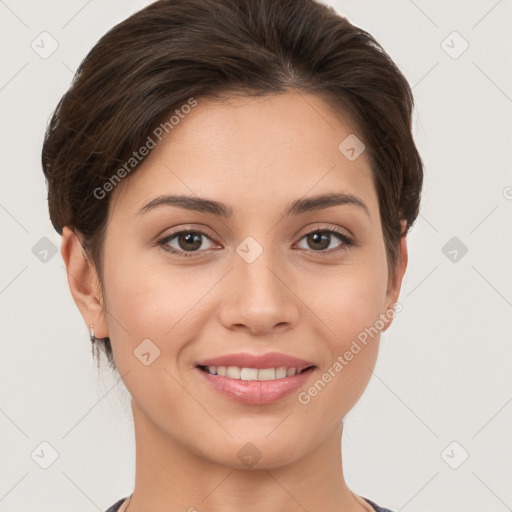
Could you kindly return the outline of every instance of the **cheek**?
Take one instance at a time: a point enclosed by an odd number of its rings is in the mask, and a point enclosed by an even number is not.
[[[351,276],[338,284],[331,282],[326,288],[326,299],[329,298],[328,308],[329,324],[333,330],[332,334],[344,343],[349,339],[354,339],[366,329],[376,324],[380,314],[386,290],[380,281],[369,276],[362,278]]]
[[[331,347],[341,350],[367,328],[374,326],[379,319],[386,296],[387,282],[387,267],[383,246],[372,251],[361,252],[350,259],[348,263],[335,269],[331,269],[321,277],[321,287],[317,284],[316,291],[311,290],[305,291],[306,295],[314,300],[314,310],[319,312],[320,319],[330,328],[326,333],[331,342]]]
[[[104,278],[106,293],[107,319],[114,352],[118,346],[123,348],[122,352],[131,353],[140,342],[147,338],[156,340],[160,338],[162,331],[167,331],[172,327],[175,314],[172,309],[179,303],[177,289],[171,285],[156,271],[140,257],[136,256],[135,249],[121,243],[115,244],[113,240],[110,245],[106,247],[105,254]],[[121,351],[117,350],[118,356],[122,357]]]
[[[148,339],[153,341],[163,356],[158,363],[165,359],[167,363],[178,364],[184,348],[191,339],[200,337],[200,331],[204,324],[196,319],[202,318],[207,301],[200,300],[216,282],[210,271],[197,269],[192,272],[184,271],[161,258],[140,256],[131,258],[124,255],[130,254],[130,250],[123,250],[123,255],[116,258],[109,258],[105,270],[105,286],[107,294],[108,321],[112,344],[118,366],[132,364],[133,352],[143,340]],[[132,248],[132,254],[137,254],[136,250]]]
[[[322,278],[314,293],[311,289],[304,292],[315,302],[307,302],[321,321],[319,324],[326,351],[318,377],[324,381],[311,390],[310,398],[316,401],[313,408],[336,404],[331,413],[340,418],[353,406],[364,390],[369,380],[377,357],[380,332],[383,326],[381,315],[387,288],[387,267],[383,250],[377,250],[367,256],[361,256],[358,260],[337,269]],[[312,398],[321,392],[322,397],[319,401]]]

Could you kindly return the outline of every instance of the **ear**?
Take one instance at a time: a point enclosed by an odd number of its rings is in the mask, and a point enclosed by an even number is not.
[[[63,229],[61,249],[61,254],[66,266],[69,287],[75,303],[80,311],[89,331],[91,323],[94,327],[94,335],[99,338],[109,337],[103,298],[100,285],[96,270],[92,262],[88,259],[79,239],[75,233],[66,226]]]
[[[385,317],[385,327],[381,330],[384,331],[388,329],[394,319],[395,313],[389,313],[389,311],[394,309],[393,306],[398,300],[401,288],[402,281],[408,264],[408,256],[406,236],[403,236],[400,241],[400,257],[396,265],[394,279],[391,278],[391,272],[388,282],[388,287],[385,300],[385,307],[383,314]],[[402,219],[401,224],[402,233],[406,226],[406,221]],[[397,312],[401,309],[397,308]]]

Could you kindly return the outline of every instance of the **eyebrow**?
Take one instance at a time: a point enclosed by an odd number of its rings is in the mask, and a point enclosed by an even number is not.
[[[177,207],[202,213],[206,213],[225,218],[230,218],[233,214],[233,209],[229,206],[223,203],[213,200],[198,197],[182,195],[161,195],[151,200],[140,208],[137,212],[136,216],[143,214],[160,206],[165,205]],[[370,217],[368,208],[362,200],[352,194],[340,192],[342,193],[331,193],[304,198],[293,201],[284,212],[285,216],[302,214],[307,212],[320,210],[340,205],[355,205],[361,209]]]

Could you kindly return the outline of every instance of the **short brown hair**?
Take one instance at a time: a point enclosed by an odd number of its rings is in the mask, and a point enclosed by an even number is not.
[[[230,94],[256,95],[277,94],[293,89],[319,94],[334,111],[342,112],[356,124],[370,160],[378,199],[390,276],[393,277],[400,253],[400,238],[405,236],[418,215],[423,177],[423,165],[411,132],[413,97],[409,84],[389,56],[370,34],[352,24],[330,7],[314,0],[159,0],[115,26],[100,39],[80,65],[71,86],[57,106],[47,129],[42,152],[42,165],[47,182],[50,219],[59,234],[66,225],[78,235],[87,255],[94,264],[102,284],[102,249],[111,196],[95,200],[94,191],[113,175],[147,139],[163,118],[182,106],[192,97],[213,99]],[[115,368],[109,337],[99,340],[111,366]],[[406,228],[402,231],[400,222],[406,219]]]

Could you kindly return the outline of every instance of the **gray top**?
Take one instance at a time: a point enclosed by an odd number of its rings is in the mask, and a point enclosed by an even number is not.
[[[389,509],[385,508],[379,506],[369,499],[365,497],[361,497],[366,501],[374,508],[376,512],[394,512]],[[117,512],[122,504],[127,498],[126,496],[125,498],[123,498],[118,501],[108,509],[107,508],[106,512]]]

